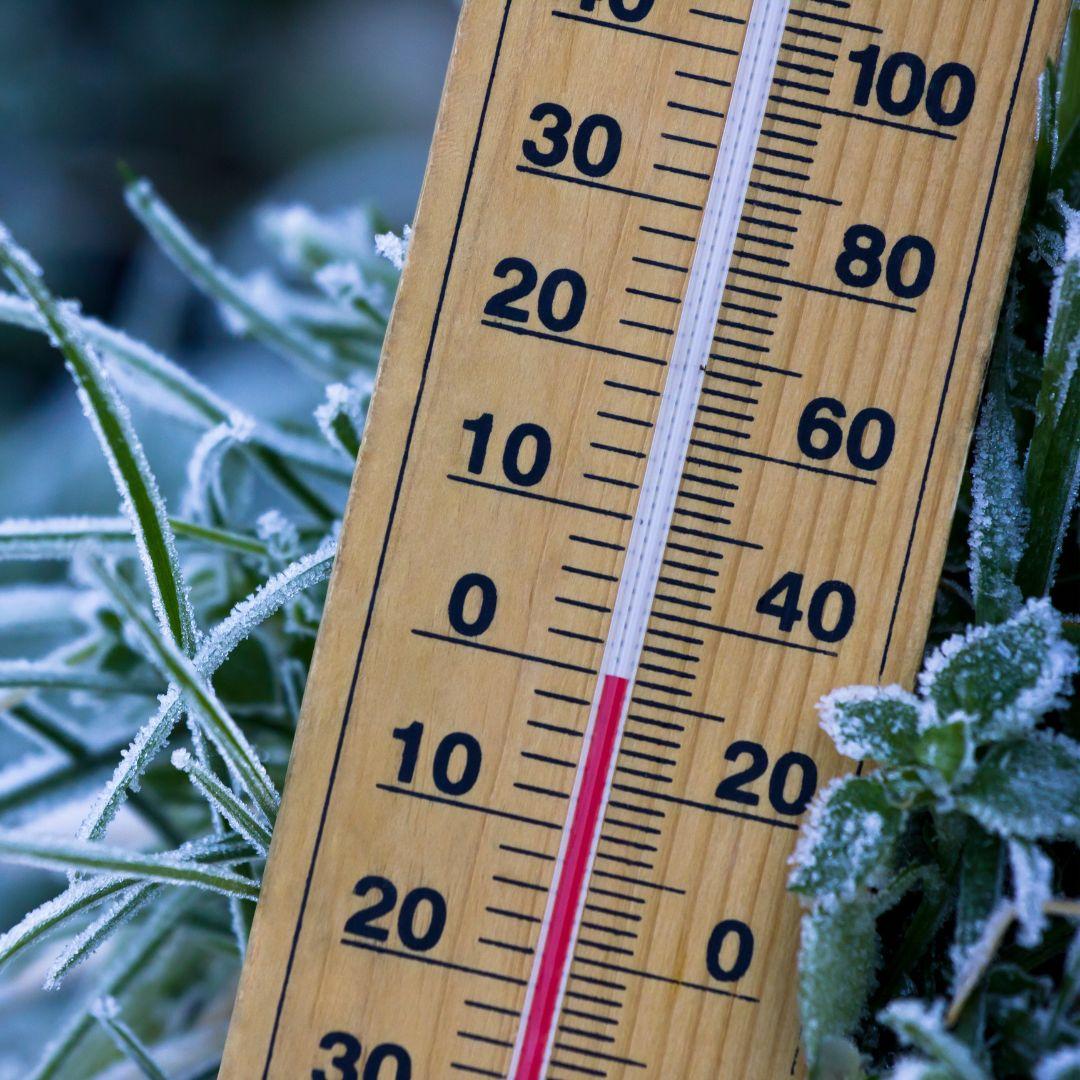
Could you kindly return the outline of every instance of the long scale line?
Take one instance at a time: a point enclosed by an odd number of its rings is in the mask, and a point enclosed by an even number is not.
[[[754,0],[724,129],[674,341],[651,448],[582,749],[529,981],[509,1074],[515,1080],[539,1080],[553,1063],[558,1015],[567,987],[571,962],[616,767],[616,751],[626,723],[630,688],[637,672],[673,520],[680,482],[692,435],[710,349],[736,247],[791,0]]]

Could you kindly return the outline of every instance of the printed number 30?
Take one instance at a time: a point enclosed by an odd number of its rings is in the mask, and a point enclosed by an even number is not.
[[[411,1080],[412,1070],[410,1055],[400,1045],[389,1043],[379,1044],[371,1050],[361,1072],[357,1069],[364,1051],[360,1040],[348,1032],[333,1031],[326,1034],[320,1041],[320,1049],[339,1052],[330,1061],[335,1073],[333,1077],[320,1067],[311,1071],[311,1080]],[[387,1075],[382,1075],[382,1065],[388,1062],[394,1063],[394,1070]]]

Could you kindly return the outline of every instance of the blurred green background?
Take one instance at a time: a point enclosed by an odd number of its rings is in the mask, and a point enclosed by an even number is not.
[[[129,329],[198,370],[207,363],[203,355],[226,340],[213,314],[149,246],[123,205],[117,168],[119,160],[153,179],[166,198],[227,263],[242,271],[265,261],[256,245],[252,211],[258,205],[299,201],[325,211],[365,201],[380,208],[395,228],[410,220],[418,193],[458,10],[453,0],[102,0],[0,0],[0,218],[44,266],[58,292],[81,299],[87,311]],[[0,515],[89,510],[113,512],[115,499],[88,432],[65,420],[75,401],[56,355],[32,335],[0,331]],[[77,439],[69,475],[56,475],[57,439]],[[16,459],[22,463],[17,477],[3,467]],[[88,458],[92,472],[82,477],[79,463]],[[42,439],[42,419],[54,436]]]
[[[56,292],[79,300],[87,312],[132,332],[262,416],[296,411],[297,401],[318,391],[259,348],[228,335],[212,305],[196,294],[150,243],[124,206],[117,164],[122,161],[149,178],[221,261],[243,275],[270,261],[258,238],[257,209],[300,202],[327,213],[365,203],[378,208],[395,230],[412,220],[459,8],[450,0],[0,0],[0,218],[42,264]],[[117,493],[58,356],[39,336],[0,326],[0,517],[117,512]],[[37,967],[0,979],[0,1077],[22,1077],[67,1005],[68,992],[43,996]],[[134,418],[168,500],[175,500],[193,434],[136,409]],[[57,889],[57,877],[4,867],[0,869],[0,932]],[[64,566],[46,563],[0,570],[0,583],[63,580]],[[29,747],[7,731],[0,740],[0,770],[18,760]],[[36,651],[0,604],[0,623],[22,656]],[[45,831],[71,832],[73,820],[42,822]]]

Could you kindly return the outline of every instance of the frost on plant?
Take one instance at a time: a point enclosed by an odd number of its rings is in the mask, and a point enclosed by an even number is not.
[[[217,306],[231,331],[257,341],[310,376],[325,404],[314,411],[271,421],[221,397],[160,352],[52,297],[41,270],[0,227],[0,263],[15,291],[0,294],[0,322],[46,335],[62,355],[112,474],[124,516],[17,519],[0,522],[0,560],[14,568],[53,562],[69,577],[62,590],[21,587],[1,593],[0,633],[31,630],[45,645],[33,655],[0,660],[0,722],[29,737],[32,750],[0,775],[0,859],[67,874],[65,886],[0,937],[0,964],[19,965],[52,941],[54,958],[40,970],[47,986],[56,986],[103,952],[111,961],[93,967],[74,1013],[33,1074],[38,1078],[92,1076],[121,1056],[144,1075],[161,1075],[153,1042],[166,1024],[179,1034],[228,999],[259,883],[348,485],[364,426],[377,361],[407,240],[375,239],[386,226],[365,209],[324,217],[299,206],[265,213],[259,222],[282,267],[243,278],[222,267],[145,181],[132,180],[127,193],[131,208],[182,272]],[[185,484],[165,499],[124,398],[192,432]],[[29,823],[58,807],[76,808],[77,836],[45,835]],[[175,969],[205,989],[180,1010],[168,1009]],[[168,970],[155,970],[151,958],[175,938],[185,943]]]
[[[834,690],[820,704],[821,725],[843,756],[873,766],[862,776],[832,783],[817,797],[792,860],[790,886],[805,905],[799,966],[803,1040],[813,1078],[848,1076],[916,1080],[989,1080],[993,1077],[1080,1077],[1080,947],[1075,925],[1080,921],[1080,725],[1072,689],[1077,672],[1076,501],[1080,464],[1080,221],[1070,207],[1080,196],[1080,15],[1074,12],[1065,59],[1044,78],[1036,178],[997,340],[975,445],[970,488],[965,489],[935,613],[933,639],[914,693],[895,686]]]

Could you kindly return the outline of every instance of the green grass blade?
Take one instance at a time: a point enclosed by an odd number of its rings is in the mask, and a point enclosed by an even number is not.
[[[59,663],[14,660],[0,662],[0,689],[31,689],[53,691],[86,691],[103,694],[146,696],[161,693],[162,685],[137,677],[112,675],[106,672],[73,668]]]
[[[184,858],[177,852],[162,854],[138,853],[83,841],[49,840],[0,830],[0,860],[52,871],[118,875],[143,881],[153,881],[208,890],[247,900],[256,900],[258,896],[258,883],[236,873]]]
[[[120,996],[131,986],[181,923],[181,916],[189,898],[181,891],[172,895],[158,908],[147,923],[134,931],[126,945],[111,962],[95,991],[95,996],[110,995]],[[95,1029],[96,1024],[88,1006],[78,1009],[54,1041],[47,1047],[41,1060],[27,1080],[57,1080],[64,1077],[71,1063],[73,1053],[89,1032]]]
[[[1036,421],[1025,470],[1026,502],[1032,513],[1026,551],[1020,565],[1019,582],[1027,595],[1047,595],[1053,583],[1063,540],[1075,506],[1080,470],[1080,366],[1077,362],[1080,344],[1080,220],[1071,220],[1066,241],[1066,257],[1053,293],[1052,323],[1047,340],[1042,383],[1036,405]]]
[[[155,480],[127,412],[97,354],[78,331],[66,310],[56,303],[44,283],[39,269],[0,225],[0,266],[21,294],[34,305],[52,341],[61,352],[78,389],[79,395],[111,468],[133,530],[146,570],[147,582],[160,622],[176,641],[187,647],[194,641],[194,622],[181,573],[173,536]]]
[[[236,318],[252,336],[317,379],[340,378],[349,370],[329,348],[262,307],[236,278],[215,263],[207,250],[197,243],[172,211],[157,194],[148,180],[136,178],[126,185],[126,196],[129,207],[162,249],[192,283]]]
[[[213,675],[240,643],[296,596],[324,581],[330,574],[336,549],[333,541],[327,541],[318,550],[299,560],[235,606],[227,617],[207,635],[194,658],[195,667],[206,679]],[[157,711],[141,729],[123,754],[109,782],[95,801],[80,827],[79,835],[90,840],[100,837],[127,797],[129,791],[163,747],[181,714],[181,699],[179,689],[172,685],[161,701]]]
[[[169,1080],[168,1076],[156,1063],[148,1050],[129,1027],[120,1020],[120,1011],[118,1003],[111,997],[105,997],[95,1002],[91,1009],[92,1014],[109,1036],[117,1047],[132,1063],[146,1080]]]
[[[29,520],[15,519],[0,522],[0,560],[66,560],[72,558],[80,548],[90,545],[103,549],[130,549],[135,535],[125,518],[81,517],[61,517]],[[254,536],[215,528],[170,516],[169,523],[177,540],[184,540],[211,548],[218,548],[240,554],[263,558],[269,555],[266,546]]]
[[[186,773],[192,784],[232,827],[246,839],[262,854],[268,853],[271,837],[271,826],[264,816],[256,810],[248,807],[219,779],[185,749],[174,751],[172,759],[173,766]]]
[[[274,785],[247,739],[222,704],[208,681],[190,658],[159,630],[122,580],[99,559],[92,559],[90,565],[95,577],[116,604],[126,623],[143,644],[148,657],[170,682],[179,688],[188,707],[267,819],[273,820],[280,800]]]

